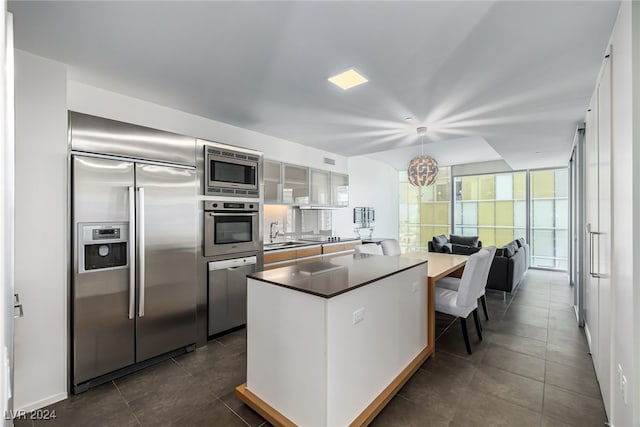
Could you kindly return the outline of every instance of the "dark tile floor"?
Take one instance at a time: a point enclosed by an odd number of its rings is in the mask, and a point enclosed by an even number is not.
[[[576,326],[571,294],[565,274],[535,270],[530,270],[516,292],[503,301],[502,293],[488,291],[489,321],[484,321],[484,341],[478,341],[470,321],[473,355],[466,354],[458,320],[447,316],[437,316],[436,356],[425,363],[374,421],[373,426],[602,426],[607,419],[583,331]],[[56,410],[57,419],[49,421],[38,421],[33,425],[98,427],[103,426],[269,426],[264,420],[235,398],[233,388],[245,381],[246,363],[245,331],[241,330],[212,341],[205,347],[60,402],[48,408]],[[17,426],[31,425],[31,421],[16,421]]]

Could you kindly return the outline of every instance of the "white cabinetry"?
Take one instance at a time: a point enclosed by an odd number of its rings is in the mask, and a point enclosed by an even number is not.
[[[611,227],[611,135],[612,125],[611,58],[607,56],[594,94],[586,117],[585,136],[586,188],[585,218],[586,228],[586,250],[585,269],[586,273],[585,302],[585,326],[595,369],[597,374],[606,411],[610,415],[611,381],[611,358],[610,354],[611,344]]]

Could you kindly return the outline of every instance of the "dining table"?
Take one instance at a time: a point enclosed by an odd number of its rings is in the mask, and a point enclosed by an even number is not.
[[[461,277],[465,265],[469,257],[465,255],[420,251],[403,253],[402,256],[412,258],[428,260],[427,269],[428,286],[427,295],[428,324],[427,349],[427,357],[435,355],[435,289],[436,281],[447,276]]]

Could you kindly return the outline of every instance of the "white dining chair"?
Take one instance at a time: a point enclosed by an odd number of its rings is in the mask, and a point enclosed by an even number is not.
[[[357,246],[353,249],[356,254],[366,254],[383,255],[383,251],[379,244],[371,243],[367,243],[369,244],[364,244]]]
[[[477,334],[479,339],[482,340],[481,328],[477,310],[478,304],[478,297],[482,283],[478,278],[484,271],[484,264],[489,256],[487,251],[482,250],[472,255],[467,260],[457,291],[441,287],[435,287],[435,311],[458,317],[460,318],[463,336],[467,352],[471,355],[472,353],[469,340],[466,321],[470,314],[473,314]]]
[[[387,239],[382,241],[380,245],[382,248],[383,254],[387,256],[394,256],[401,255],[401,251],[400,246],[398,240],[394,239]]]
[[[489,320],[488,312],[486,302],[486,297],[485,295],[486,291],[486,287],[491,267],[495,256],[496,250],[496,246],[490,246],[485,248],[489,253],[488,259],[485,264],[485,269],[482,278],[482,284],[481,293],[479,298],[481,302],[485,316],[485,320]]]
[[[485,315],[485,319],[489,320],[488,312],[485,295],[486,291],[486,285],[491,267],[496,251],[495,245],[480,249],[482,251],[486,251],[489,256],[485,263],[483,272],[479,279],[483,284],[481,288],[481,293],[478,297],[483,309]],[[440,287],[453,290],[457,290],[459,286],[460,282],[459,278],[447,276],[441,279],[436,282],[436,287]]]

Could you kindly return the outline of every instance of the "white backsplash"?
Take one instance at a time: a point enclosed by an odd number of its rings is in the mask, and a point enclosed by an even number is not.
[[[333,235],[333,225],[332,210],[304,210],[294,207],[282,205],[264,205],[264,241],[269,242],[270,224],[277,222],[276,229],[279,231],[277,240],[289,239],[297,239],[304,235],[325,235],[329,236]]]

